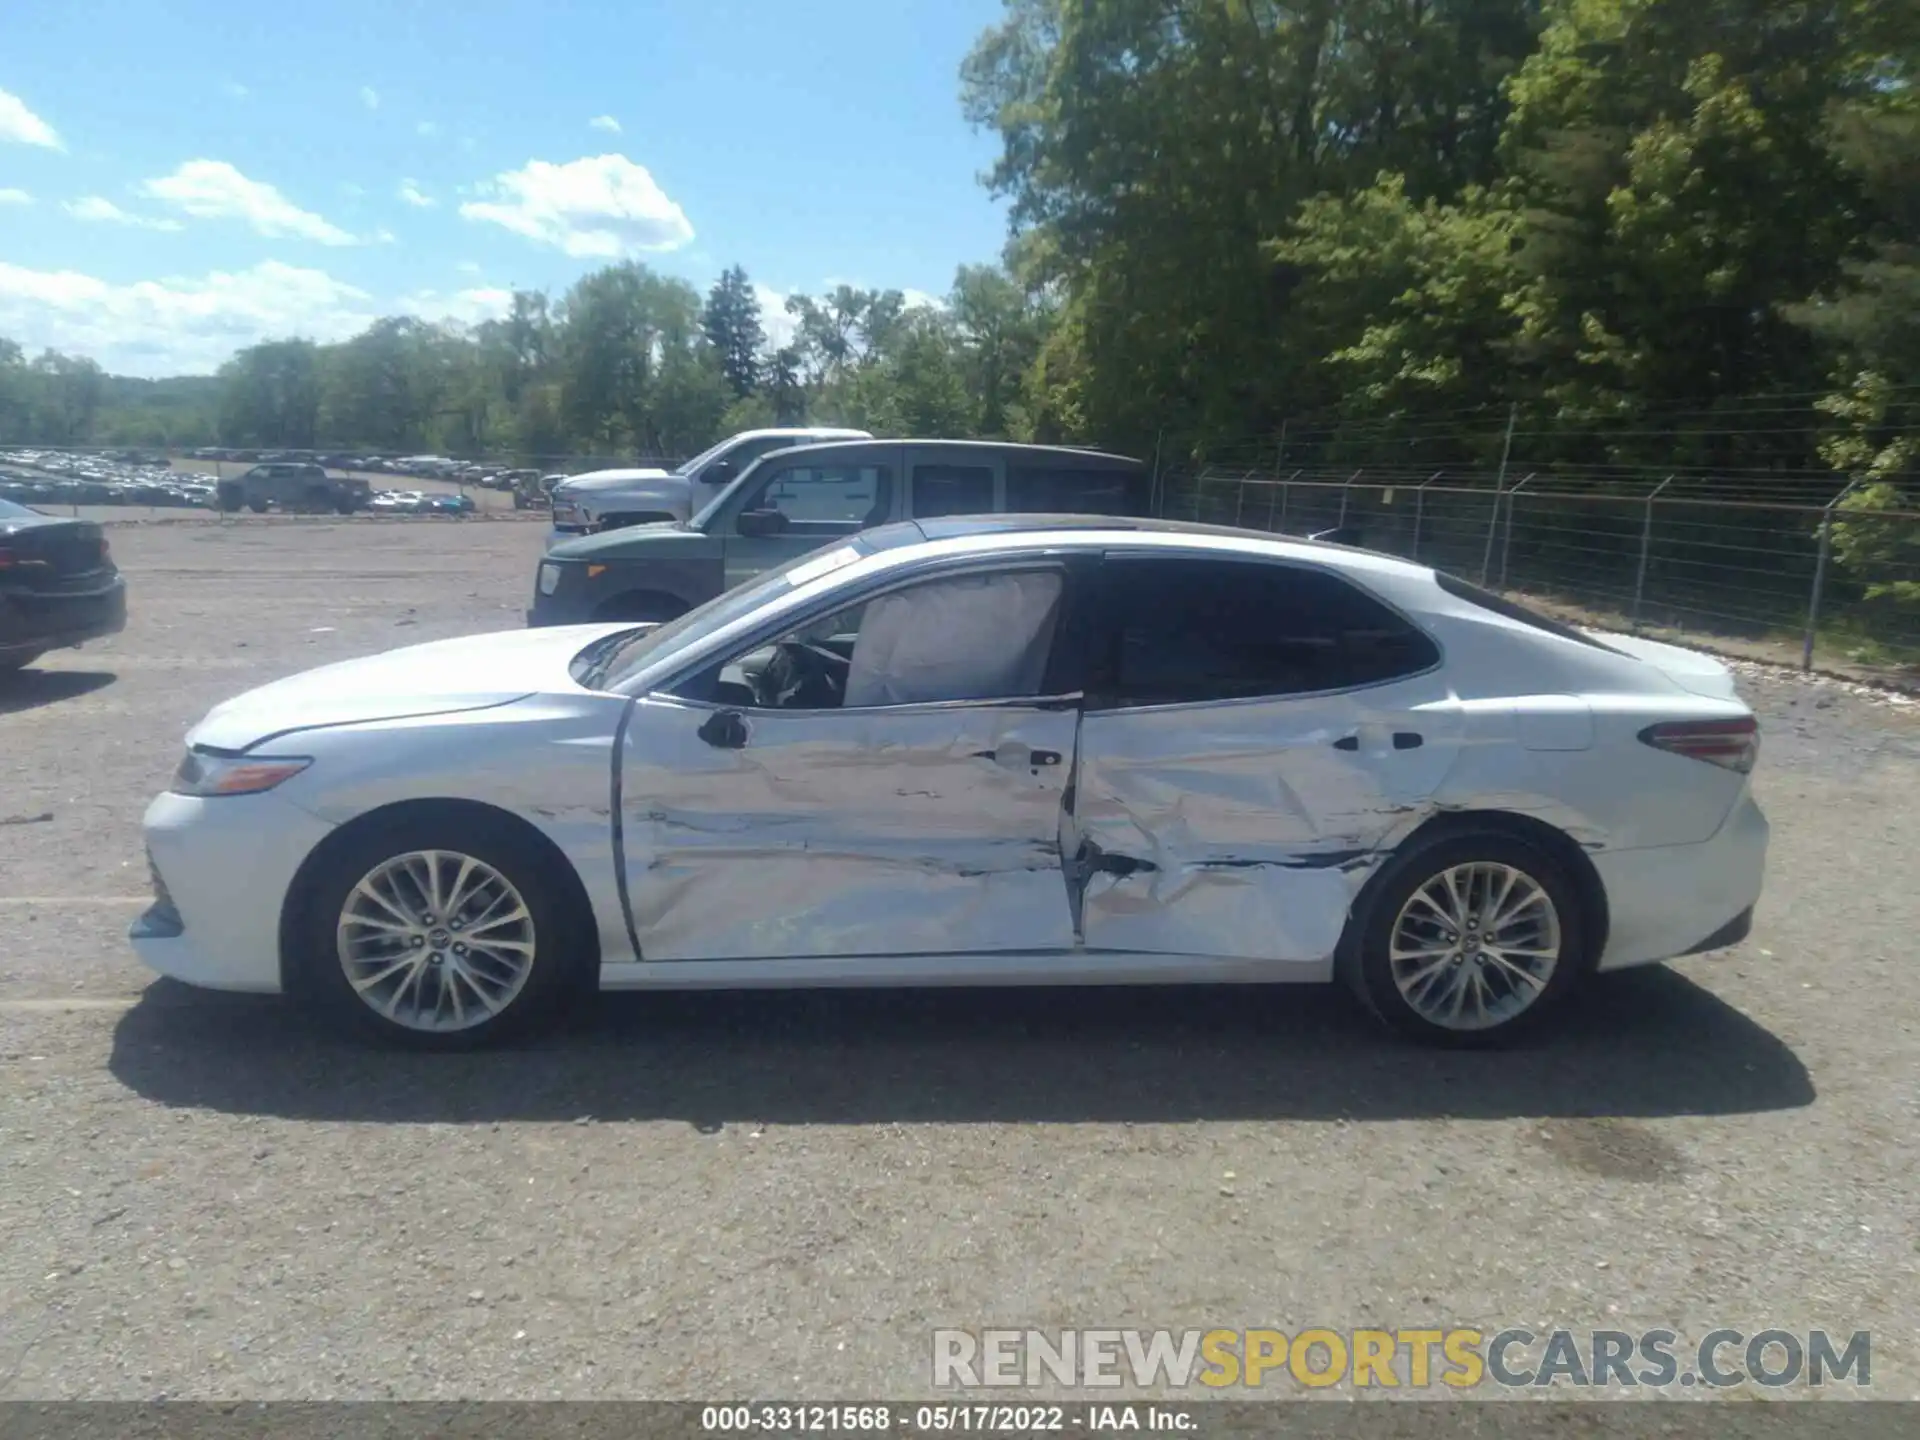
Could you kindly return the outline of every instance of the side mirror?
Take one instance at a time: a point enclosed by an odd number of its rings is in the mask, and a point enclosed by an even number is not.
[[[753,510],[740,513],[736,521],[737,532],[744,537],[768,537],[782,535],[789,530],[789,521],[785,514],[776,510]]]
[[[702,473],[703,482],[712,485],[721,485],[731,482],[739,472],[731,459],[719,459],[710,464]]]

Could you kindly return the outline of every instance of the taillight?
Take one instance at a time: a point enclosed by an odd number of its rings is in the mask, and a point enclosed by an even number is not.
[[[1757,759],[1759,744],[1758,723],[1752,716],[1733,719],[1666,722],[1650,726],[1640,732],[1639,739],[1655,748],[1720,766],[1744,775],[1752,770]]]
[[[0,547],[0,570],[12,569],[16,563],[16,558],[14,553],[10,548]]]

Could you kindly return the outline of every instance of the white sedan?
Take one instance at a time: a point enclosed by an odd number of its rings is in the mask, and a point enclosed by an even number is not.
[[[192,730],[178,775],[144,822],[158,898],[131,933],[151,967],[197,986],[275,993],[405,1042],[466,1046],[521,1028],[578,988],[1344,981],[1385,1021],[1416,1037],[1461,1044],[1510,1037],[1560,1011],[1590,974],[1730,945],[1746,935],[1760,891],[1769,829],[1749,790],[1758,732],[1723,666],[1692,651],[1563,626],[1431,569],[1365,551],[1174,523],[990,517],[887,526],[792,563],[666,624],[537,629],[428,644],[297,675],[220,705]]]

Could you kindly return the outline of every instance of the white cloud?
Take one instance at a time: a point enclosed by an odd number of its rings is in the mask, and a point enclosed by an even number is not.
[[[512,294],[510,290],[494,287],[472,287],[448,294],[430,289],[418,291],[403,298],[400,303],[403,310],[426,319],[448,321],[464,325],[476,325],[487,320],[501,318],[511,310]]]
[[[456,268],[463,273],[476,275],[482,272],[482,267],[479,263],[471,261],[462,261],[457,264]]]
[[[83,221],[108,223],[162,231],[179,231],[184,227],[178,221],[129,213],[110,200],[97,194],[64,203],[64,207],[68,214]]]
[[[247,98],[251,93],[249,87],[239,82],[227,82],[223,88],[230,97],[238,100]]]
[[[326,342],[344,339],[370,324],[378,312],[367,293],[316,270],[267,261],[239,271],[115,284],[75,271],[39,271],[0,262],[0,332],[12,335],[30,350],[50,347],[92,356],[111,371],[146,376],[211,372],[237,349],[266,338],[299,335]]]
[[[493,198],[461,204],[460,213],[466,218],[495,224],[579,258],[612,258],[646,251],[669,251],[688,244],[694,232],[682,209],[660,189],[647,169],[616,153],[559,164],[535,160],[518,171],[503,172],[481,189]]]
[[[786,294],[754,281],[753,290],[759,305],[762,328],[769,348],[777,351],[791,343],[797,331],[797,320],[785,310]]]
[[[0,142],[10,142],[61,150],[65,148],[54,128],[29,109],[20,98],[0,88]]]
[[[948,305],[943,298],[907,286],[902,292],[906,309],[926,308],[944,312]]]
[[[377,110],[380,105],[380,97],[377,91],[369,86],[361,86],[359,93],[360,100],[367,110]]]
[[[397,244],[397,236],[389,229],[382,227],[371,237],[375,244]]]
[[[613,116],[604,114],[595,117],[588,122],[590,127],[599,130],[614,134],[620,134],[622,129],[620,122]]]
[[[271,237],[294,236],[329,245],[352,245],[354,237],[317,214],[298,208],[270,184],[249,179],[228,163],[198,158],[184,163],[172,174],[143,182],[140,193],[170,205],[193,217],[239,219],[260,234]]]
[[[398,191],[398,196],[404,203],[417,208],[431,208],[438,203],[421,189],[417,181],[411,178],[402,179]]]
[[[15,188],[2,188],[0,192],[0,205],[19,206],[29,205],[33,203],[33,197],[26,191]]]
[[[437,136],[442,132],[439,123],[429,120],[421,120],[415,127],[417,135],[427,138],[432,138]]]

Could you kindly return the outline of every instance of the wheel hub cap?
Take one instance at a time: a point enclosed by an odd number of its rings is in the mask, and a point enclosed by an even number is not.
[[[376,1013],[407,1028],[435,1032],[459,1031],[483,1023],[508,1007],[525,987],[535,959],[535,928],[527,902],[503,874],[481,860],[457,851],[435,850],[399,854],[369,871],[350,891],[335,926],[337,959],[353,989]]]
[[[1550,896],[1537,880],[1516,867],[1494,863],[1472,863],[1443,870],[1416,889],[1395,918],[1390,947],[1391,975],[1400,994],[1417,1015],[1443,1028],[1462,1031],[1487,1029],[1508,1022],[1532,1006],[1543,993],[1560,959],[1562,947],[1560,918]]]

